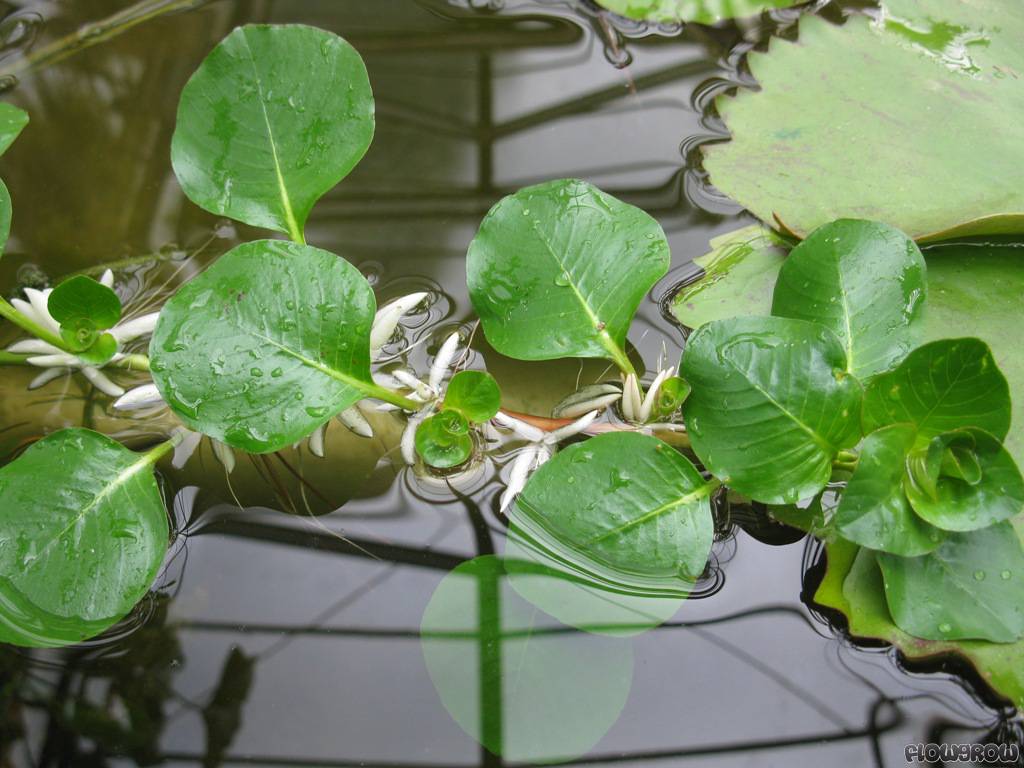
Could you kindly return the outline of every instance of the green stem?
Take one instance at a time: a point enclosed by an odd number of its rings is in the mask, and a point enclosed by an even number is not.
[[[164,442],[159,444],[143,454],[143,458],[151,465],[156,464],[159,460],[172,451],[180,444],[184,437],[185,432],[177,432]]]
[[[601,344],[608,352],[612,360],[620,369],[626,375],[636,375],[636,371],[625,352],[614,341],[606,331],[601,331],[599,338]]]
[[[387,388],[377,384],[364,384],[361,388],[367,396],[384,401],[397,406],[407,411],[415,412],[420,410],[427,404],[422,402],[410,399],[393,390]]]
[[[115,362],[110,363],[111,366],[130,371],[150,371],[150,360],[146,355],[140,354],[128,354],[123,358]]]
[[[0,297],[0,315],[30,334],[66,352],[70,352],[65,342],[58,336],[21,313],[12,305],[4,299]]]
[[[0,365],[28,365],[27,361],[30,355],[0,351]]]

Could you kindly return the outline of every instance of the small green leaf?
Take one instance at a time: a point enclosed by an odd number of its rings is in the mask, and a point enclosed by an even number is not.
[[[426,419],[418,425],[415,437],[415,449],[426,464],[439,469],[448,469],[461,465],[469,459],[473,451],[473,441],[469,431],[469,425],[465,417],[458,411],[447,409],[441,411]]]
[[[675,376],[665,379],[659,390],[654,407],[654,414],[656,418],[663,419],[673,415],[682,405],[689,395],[692,389],[689,383],[680,377]]]
[[[997,439],[982,430],[965,429],[939,435],[933,438],[927,446],[916,451],[914,464],[919,470],[909,473],[905,484],[906,495],[918,516],[941,529],[960,532],[976,530],[1013,517],[1024,508],[1024,480],[1011,456]]]
[[[70,429],[57,432],[34,444],[17,459],[0,470],[0,541],[6,542],[0,552],[0,641],[35,647],[52,647],[78,642],[97,635],[125,616],[149,589],[162,563],[168,540],[167,514],[152,471],[155,455],[136,454],[103,435],[84,429]]]
[[[120,300],[114,291],[90,277],[79,275],[68,279],[59,284],[50,295],[48,302],[48,309],[51,315],[61,326],[74,325],[74,333],[78,332],[81,321],[88,321],[94,330],[105,330],[113,327],[121,319],[122,307]]]
[[[916,244],[900,231],[881,223],[850,219],[842,219],[821,226],[794,248],[783,264],[774,288],[772,314],[821,323],[833,331],[845,347],[848,371],[862,378],[884,371],[903,358],[913,347],[911,325],[921,316],[925,297],[925,261]]]
[[[824,326],[787,318],[740,317],[708,323],[689,338],[682,357],[681,374],[694,386],[683,415],[695,452],[711,472],[731,488],[755,500],[771,504],[786,504],[813,496],[825,486],[831,475],[833,458],[839,450],[855,446],[860,436],[857,420],[862,391],[858,380],[846,372],[846,357],[838,338]]]
[[[110,361],[117,352],[118,348],[118,344],[116,338],[107,332],[96,336],[94,340],[88,348],[75,353],[82,360],[95,366],[100,366]]]
[[[658,625],[673,615],[705,569],[715,533],[709,498],[718,484],[706,481],[688,459],[659,439],[638,433],[604,434],[560,451],[530,478],[510,516],[515,551],[523,560],[548,566],[539,572],[535,566],[523,567],[510,554],[507,566],[513,587],[528,600],[565,623],[599,633],[630,635]]]
[[[895,623],[904,631],[916,637],[933,640],[981,639],[999,643],[1013,642],[1024,636],[1024,551],[1011,523],[1001,522],[984,529],[963,533],[952,533],[937,550],[921,557],[907,558],[881,553],[876,554],[884,577],[887,602]]]
[[[797,4],[803,0],[598,0],[598,4],[626,18],[663,23],[680,21],[707,24],[713,24],[726,19],[739,19],[757,15],[766,10],[787,7]]]
[[[485,217],[467,255],[467,279],[472,302],[481,320],[487,340],[499,353],[521,360],[544,360],[565,357],[594,357],[611,359],[624,370],[633,371],[625,352],[626,335],[641,300],[669,267],[669,247],[662,228],[651,216],[580,180],[558,180],[526,188],[501,200]]]
[[[466,370],[455,374],[450,381],[445,394],[444,408],[457,410],[471,423],[483,423],[494,417],[501,405],[501,394],[497,381],[487,372]]]
[[[366,69],[357,51],[334,33],[302,25],[275,26],[249,25],[235,29],[210,53],[182,91],[171,152],[173,168],[187,196],[203,209],[253,225],[288,233],[295,241],[302,241],[305,223],[315,202],[353,170],[370,145],[374,131],[374,103]]]
[[[164,305],[149,350],[154,381],[164,399],[189,427],[245,451],[260,453],[275,451],[297,442],[333,416],[379,388],[373,383],[370,371],[369,334],[375,311],[375,297],[364,276],[351,264],[329,252],[289,242],[265,240],[242,244],[224,255],[183,287]]]
[[[574,759],[589,752],[617,721],[627,701],[633,678],[633,648],[629,640],[569,631],[543,614],[510,589],[501,559],[485,555],[461,564],[441,579],[424,611],[420,634],[424,663],[442,704],[462,730],[492,753],[514,764],[540,764]]]
[[[20,134],[29,122],[29,115],[24,111],[6,102],[0,102],[0,155],[3,155]]]
[[[913,425],[899,424],[880,429],[867,436],[862,445],[857,466],[841,497],[833,523],[839,533],[848,540],[866,547],[908,557],[923,555],[936,549],[945,538],[945,533],[921,519],[915,514],[904,492],[905,463],[915,441],[916,433]]]
[[[941,433],[969,426],[983,429],[1002,441],[1007,435],[1011,420],[1011,404],[1008,384],[992,356],[987,344],[975,338],[937,340],[917,348],[894,370],[876,377],[866,386],[862,416],[864,432],[870,432],[882,426],[895,423],[912,423],[917,427],[919,439],[922,443]]]

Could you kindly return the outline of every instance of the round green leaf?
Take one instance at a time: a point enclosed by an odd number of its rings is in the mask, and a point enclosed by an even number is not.
[[[622,202],[583,181],[557,180],[526,188],[501,200],[484,219],[467,255],[467,279],[472,302],[481,320],[487,340],[500,353],[520,360],[543,360],[564,357],[599,357],[614,360],[623,370],[632,370],[624,352],[627,332],[641,300],[669,267],[669,246],[660,225],[644,211]]]
[[[833,331],[845,347],[848,371],[864,378],[887,369],[906,355],[912,347],[911,324],[921,316],[925,297],[925,262],[916,244],[901,232],[885,224],[853,219],[842,219],[819,227],[794,249],[783,263],[774,290],[771,314],[821,323]]]
[[[116,338],[109,333],[97,334],[88,348],[75,353],[77,357],[86,362],[96,366],[101,366],[110,361],[118,351],[118,344]]]
[[[529,480],[510,516],[512,525],[507,565],[512,585],[524,598],[567,624],[604,634],[623,635],[636,634],[664,622],[675,613],[705,569],[715,533],[709,498],[718,483],[708,483],[683,455],[658,439],[638,433],[610,433],[567,447],[542,466]]]
[[[217,259],[207,270],[184,285],[164,306],[152,338],[150,352],[153,378],[163,398],[189,427],[245,451],[259,453],[275,451],[292,444],[375,389],[370,372],[369,334],[375,311],[375,296],[363,275],[348,262],[324,250],[288,242],[266,240],[243,244]]]
[[[627,18],[657,22],[672,22],[677,21],[713,24],[723,20],[750,17],[770,9],[787,7],[797,4],[803,0],[598,0],[599,5]]]
[[[991,435],[979,429],[966,429],[937,436],[919,452],[925,468],[923,472],[907,475],[906,494],[916,514],[936,527],[950,531],[971,531],[1014,517],[1024,508],[1024,481],[1013,459],[1000,442]]]
[[[457,410],[471,423],[483,423],[494,417],[501,405],[501,393],[498,385],[493,376],[486,372],[467,370],[454,374],[447,387],[444,402],[444,408]]]
[[[939,434],[968,426],[983,429],[1001,440],[1007,436],[1011,420],[1011,404],[1008,385],[985,342],[975,338],[945,339],[926,344],[912,351],[896,369],[876,377],[866,386],[862,415],[864,431],[869,433],[882,426],[895,423],[912,423],[917,427],[919,440],[924,442]]]
[[[366,69],[358,53],[343,39],[327,31],[300,25],[277,26],[249,25],[234,30],[208,56],[182,91],[171,155],[175,172],[188,198],[206,210],[250,224],[285,232],[299,242],[312,205],[351,171],[369,148],[374,132],[374,103]]]
[[[916,637],[932,640],[978,639],[1001,643],[1012,642],[1024,636],[1024,551],[1011,523],[1003,522],[983,529],[966,533],[952,533],[940,547],[930,554],[915,558],[906,558],[884,553],[876,553],[883,574],[887,601],[894,621],[902,630]]]
[[[29,115],[24,111],[6,102],[0,102],[0,155],[4,154],[11,145],[17,138],[29,122]]]
[[[421,647],[427,670],[443,705],[462,730],[492,753],[517,764],[544,764],[578,757],[590,751],[619,718],[632,685],[633,654],[631,641],[567,631],[520,598],[508,585],[501,559],[485,555],[459,565],[438,584],[425,610],[421,625]]]
[[[944,532],[916,516],[904,492],[905,462],[914,445],[916,432],[912,425],[900,424],[883,428],[868,435],[862,444],[858,464],[842,495],[833,522],[839,533],[848,540],[866,547],[908,557],[915,557],[932,551],[939,546],[945,537]]]
[[[105,330],[113,327],[121,318],[122,308],[120,300],[114,291],[92,278],[80,274],[61,282],[50,295],[48,301],[48,309],[51,315],[61,326],[78,324],[84,320],[89,322],[95,330]]]
[[[469,433],[469,425],[465,417],[458,411],[446,409],[426,419],[418,425],[415,437],[415,449],[426,464],[439,469],[449,469],[460,465],[469,459],[473,451],[473,440]]]
[[[856,378],[848,374],[844,350],[836,336],[822,325],[786,318],[741,317],[707,323],[689,338],[682,357],[681,374],[694,386],[683,413],[694,450],[708,469],[729,487],[759,502],[785,505],[809,497],[821,490],[831,477],[831,463],[838,450],[855,446],[860,436],[858,420],[862,390]]]
[[[136,454],[103,435],[84,429],[68,429],[51,435],[30,447],[20,458],[0,469],[0,627],[0,641],[35,647],[52,647],[78,642],[101,633],[126,615],[148,590],[161,566],[168,542],[167,514],[152,471],[154,456]]]
[[[767,222],[777,222],[801,238],[828,221],[849,216],[885,221],[916,239],[944,239],[955,235],[1024,232],[1024,187],[1009,169],[1024,165],[1024,130],[1015,122],[994,139],[991,127],[1024,110],[1024,84],[1013,75],[1024,70],[1024,56],[1019,41],[1024,33],[1024,6],[989,0],[884,0],[879,22],[855,16],[840,27],[809,13],[800,20],[798,41],[773,40],[768,52],[751,52],[746,62],[761,88],[717,99],[716,104],[732,135],[731,141],[706,146],[704,164],[715,187]],[[922,119],[922,115],[944,115],[942,120]]]

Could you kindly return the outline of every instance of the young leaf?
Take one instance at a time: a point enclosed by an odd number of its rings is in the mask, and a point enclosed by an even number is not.
[[[926,447],[917,451],[915,464],[921,470],[909,474],[905,483],[906,495],[918,516],[941,529],[960,532],[980,529],[1015,516],[1024,508],[1024,480],[1011,456],[997,439],[982,430],[966,429],[935,436]]]
[[[426,464],[439,469],[448,469],[461,465],[471,457],[473,449],[473,440],[469,433],[469,425],[465,417],[458,411],[445,409],[424,420],[417,428],[415,438],[415,449]]]
[[[374,130],[374,103],[366,69],[358,53],[346,41],[330,32],[302,25],[275,26],[249,25],[235,29],[212,51],[186,85],[181,96],[171,153],[174,170],[187,196],[203,209],[253,225],[287,233],[301,243],[305,224],[313,204],[353,169],[370,145]]]
[[[679,376],[673,376],[665,379],[659,390],[654,407],[654,416],[659,419],[666,418],[674,414],[682,405],[692,390],[690,384]]]
[[[466,370],[455,374],[450,381],[445,394],[444,407],[458,411],[471,423],[483,423],[494,417],[500,407],[501,393],[497,382],[488,372]]]
[[[110,361],[117,352],[118,346],[116,338],[112,335],[108,333],[102,333],[95,336],[87,348],[76,352],[76,356],[82,360],[93,365],[100,366]]]
[[[800,0],[598,0],[598,4],[618,14],[632,19],[656,22],[692,22],[704,24],[714,24],[725,19],[735,19],[754,16],[768,9],[788,7],[797,4]]]
[[[294,243],[266,240],[243,244],[217,259],[207,270],[184,285],[164,306],[152,338],[150,352],[153,377],[162,397],[189,427],[247,452],[274,452],[299,440],[327,420],[377,389],[370,374],[369,334],[375,311],[375,297],[365,278],[353,265],[326,251]]]
[[[6,102],[0,102],[0,155],[3,155],[20,134],[29,122],[29,115],[24,111]]]
[[[916,432],[912,425],[900,424],[879,429],[866,437],[861,448],[858,464],[842,496],[833,522],[839,533],[848,540],[869,548],[907,557],[923,555],[936,549],[945,538],[945,533],[916,515],[904,492],[905,462],[915,442]]]
[[[101,633],[126,615],[148,590],[162,563],[168,540],[167,514],[152,471],[155,454],[136,454],[103,435],[84,429],[69,429],[52,434],[29,448],[16,460],[0,469],[0,541],[7,542],[0,550],[0,641],[28,646],[51,647],[78,642]]]
[[[1008,384],[992,356],[987,344],[976,338],[937,340],[917,348],[894,370],[875,377],[866,387],[862,416],[864,431],[869,432],[892,423],[911,423],[917,426],[919,441],[924,442],[939,434],[968,426],[985,430],[1000,440],[1006,437],[1011,423],[1011,405]]]
[[[68,279],[59,284],[49,296],[47,308],[51,316],[62,326],[76,324],[86,320],[95,330],[105,330],[113,327],[121,318],[122,306],[117,294],[111,289],[90,277],[79,275]]]
[[[442,704],[462,730],[493,753],[514,764],[542,764],[579,757],[591,750],[620,717],[632,684],[634,666],[632,644],[627,640],[567,631],[510,590],[501,559],[485,555],[459,565],[440,581],[425,609],[421,625],[421,647],[426,667]]]
[[[783,263],[774,289],[772,314],[821,323],[834,332],[845,347],[848,371],[864,379],[887,369],[906,355],[912,347],[911,325],[921,316],[925,297],[925,261],[916,244],[901,232],[885,224],[852,219],[841,219],[819,227],[794,249]]]
[[[467,255],[467,279],[472,302],[480,318],[488,341],[501,354],[523,360],[543,360],[564,357],[596,357],[612,359],[623,371],[633,371],[624,351],[627,331],[642,298],[669,267],[669,246],[660,225],[645,212],[612,197],[582,180],[558,180],[526,188],[501,200],[484,219]]]
[[[952,533],[938,549],[923,557],[907,558],[881,553],[876,554],[884,577],[887,602],[895,623],[908,634],[931,640],[980,639],[1000,643],[1014,642],[1024,636],[1024,551],[1011,523],[1002,522],[981,530],[964,533]]]
[[[733,489],[758,501],[771,504],[791,503],[814,495],[828,483],[835,453],[857,444],[860,434],[857,418],[862,392],[859,382],[848,374],[844,349],[834,334],[823,326],[795,319],[741,317],[707,323],[689,338],[682,357],[681,375],[694,386],[685,409],[685,421],[694,451],[712,473]]]
[[[673,615],[705,569],[715,533],[709,498],[718,484],[706,481],[686,457],[656,438],[635,432],[604,434],[560,451],[530,478],[511,515],[512,529],[520,557],[549,566],[541,571],[511,559],[506,563],[513,587],[528,600],[565,623],[594,631],[620,635],[633,634],[657,625]]]

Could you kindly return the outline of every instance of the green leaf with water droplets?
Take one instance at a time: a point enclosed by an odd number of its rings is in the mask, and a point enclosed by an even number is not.
[[[370,145],[374,131],[374,103],[367,72],[360,55],[345,40],[328,31],[300,25],[275,26],[249,25],[235,29],[211,52],[183,89],[171,149],[172,164],[184,191],[193,202],[212,213],[289,234],[295,241],[302,241],[305,223],[314,204],[354,168]]]
[[[44,438],[0,470],[0,622],[0,641],[35,647],[53,647],[78,642],[97,635],[124,617],[148,591],[163,561],[168,541],[167,515],[152,469],[155,455],[137,454],[101,434],[83,429],[66,429]]]
[[[921,317],[925,298],[925,261],[916,244],[901,232],[885,224],[853,219],[842,219],[822,225],[796,246],[782,264],[774,289],[771,313],[776,316],[797,318],[823,324],[835,333],[845,347],[848,371],[864,379],[889,368],[904,357],[913,346],[912,328]]]
[[[669,247],[660,224],[642,210],[622,202],[587,183],[574,180],[557,180],[526,188],[501,200],[487,215],[469,249],[467,259],[467,280],[471,297],[489,343],[501,354],[523,360],[544,360],[565,357],[594,357],[611,359],[624,370],[633,371],[625,353],[626,333],[643,297],[666,272],[669,265]]]
[[[657,438],[637,433],[608,433],[563,449],[531,476],[510,516],[512,526],[507,566],[513,587],[528,600],[565,623],[604,634],[629,635],[657,626],[674,614],[704,570],[712,546],[714,530],[710,498],[718,483],[706,481],[688,459]]]
[[[879,552],[877,556],[883,575],[887,601],[893,619],[902,630],[916,637],[934,640],[978,639],[1001,643],[1012,643],[1024,636],[1024,551],[1012,525],[1006,521],[983,529],[964,533],[951,533],[940,547],[930,554],[915,558],[906,558]]]
[[[449,382],[445,393],[444,408],[458,410],[469,422],[480,424],[493,418],[499,409],[501,402],[501,392],[496,380],[488,372],[467,370],[456,373]]]
[[[836,452],[855,445],[861,436],[857,419],[863,389],[856,378],[846,372],[846,355],[838,338],[823,325],[787,318],[740,317],[708,323],[689,337],[681,361],[681,375],[694,386],[684,409],[685,422],[694,450],[706,467],[729,487],[759,502],[784,505],[813,496],[829,481]]]
[[[501,558],[483,555],[460,565],[442,578],[425,608],[420,629],[421,647],[426,668],[443,706],[462,730],[491,753],[516,764],[546,764],[570,760],[588,753],[618,720],[631,690],[634,664],[631,641],[570,631],[526,602],[510,588]]]
[[[291,445],[344,409],[380,389],[371,381],[369,335],[376,308],[374,295],[365,278],[352,264],[324,250],[288,242],[266,240],[239,245],[181,288],[163,308],[151,342],[150,353],[153,378],[163,398],[189,427],[240,449],[255,453],[272,452]]]
[[[924,345],[912,351],[896,369],[876,377],[866,386],[862,416],[865,433],[892,423],[913,423],[917,428],[919,441],[923,443],[942,433],[969,426],[983,429],[1001,440],[1007,436],[1011,420],[1011,404],[1008,383],[998,367],[987,344],[978,338],[942,339]]]
[[[445,409],[421,422],[416,428],[415,441],[416,451],[427,465],[440,469],[448,469],[459,466],[469,459],[473,450],[473,441],[469,431],[469,425],[465,417],[458,411],[451,409]]]
[[[905,485],[906,494],[916,514],[924,520],[941,529],[960,532],[976,530],[1016,516],[1024,507],[1024,481],[1013,459],[998,439],[981,430],[969,428],[935,436],[927,445],[911,454],[912,467],[918,467],[920,471],[908,473]]]
[[[597,0],[598,4],[626,18],[663,23],[679,21],[712,24],[728,19],[738,19],[754,16],[770,9],[789,7],[798,4],[804,0]]]
[[[912,425],[900,424],[883,428],[868,435],[861,446],[859,460],[852,477],[843,491],[833,522],[836,529],[845,539],[866,547],[908,557],[923,555],[936,549],[945,537],[945,533],[917,516],[905,494],[906,459],[915,442],[916,432]]]

